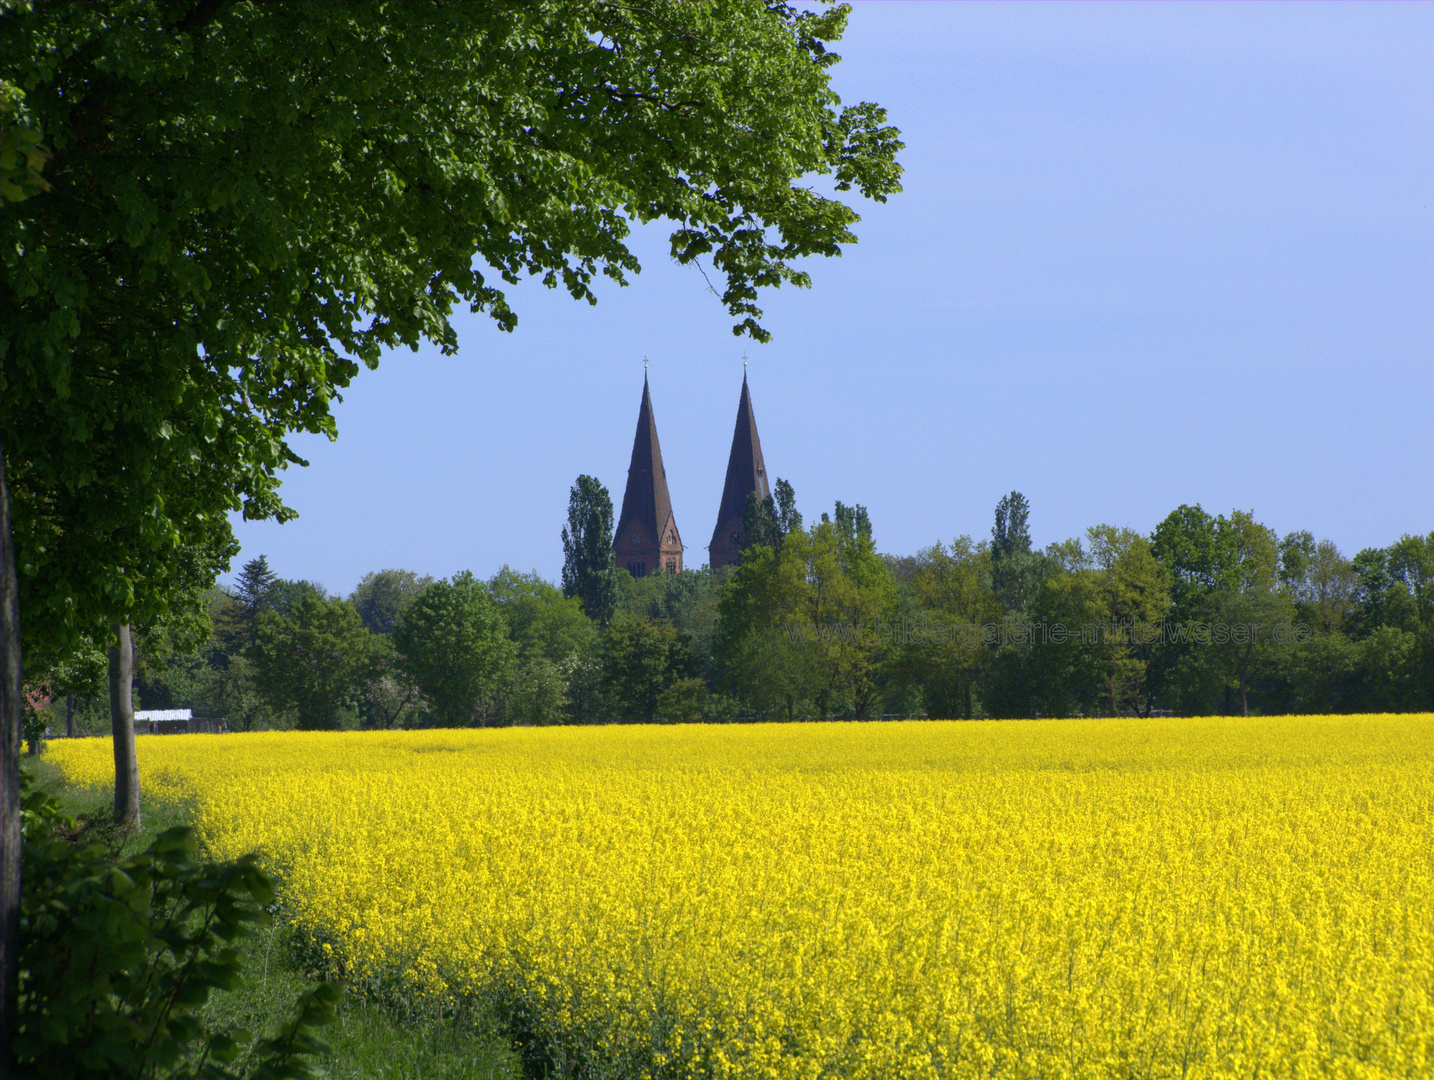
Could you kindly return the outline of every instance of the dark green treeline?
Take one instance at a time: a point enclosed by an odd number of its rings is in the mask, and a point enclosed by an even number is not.
[[[997,505],[990,538],[961,537],[900,558],[877,552],[865,508],[842,505],[805,528],[790,485],[779,481],[774,499],[748,505],[746,535],[757,539],[738,566],[635,579],[613,566],[610,544],[585,532],[612,526],[607,490],[584,477],[565,536],[567,589],[506,567],[485,581],[466,573],[439,582],[398,569],[370,573],[346,599],[275,575],[262,557],[247,564],[234,588],[205,593],[201,613],[136,633],[140,707],[193,707],[197,716],[222,717],[235,729],[779,720],[921,716],[948,718],[1434,710],[1434,534],[1407,536],[1349,557],[1305,531],[1280,537],[1244,510],[1214,516],[1199,506],[1179,506],[1148,533],[1105,525],[1041,550],[1030,541],[1028,501],[1014,491]],[[108,730],[98,658],[80,654],[31,680],[51,730]]]

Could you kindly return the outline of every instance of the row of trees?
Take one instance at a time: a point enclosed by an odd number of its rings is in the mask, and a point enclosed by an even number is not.
[[[135,697],[140,708],[192,707],[197,715],[226,719],[234,730],[369,728],[599,721],[613,714],[636,719],[699,719],[707,696],[686,640],[669,626],[630,614],[639,601],[619,583],[622,611],[605,628],[586,616],[579,602],[541,578],[505,567],[485,582],[466,572],[441,581],[394,569],[368,573],[348,598],[330,596],[317,583],[280,579],[262,556],[246,564],[232,590],[212,590],[205,599],[205,618],[213,630],[197,649],[178,653],[145,627],[137,630]],[[32,686],[31,734],[37,740],[43,728],[75,734],[109,731],[103,655],[87,644],[76,663]]]
[[[629,613],[687,636],[694,670],[725,712],[762,718],[921,713],[947,717],[1180,713],[1312,712],[1434,708],[1434,536],[1411,535],[1347,559],[1332,542],[1302,531],[1280,537],[1246,510],[1213,516],[1198,505],[1177,507],[1148,534],[1105,524],[1040,551],[1031,544],[1028,501],[1015,491],[998,503],[989,539],[958,538],[901,558],[876,553],[865,509],[837,504],[833,515],[804,530],[791,486],[781,481],[766,502],[749,499],[745,530],[751,542],[738,568],[632,581],[614,568],[610,545],[592,541],[610,535],[611,506],[600,484],[583,476],[574,488],[565,542],[564,588],[602,621],[623,587],[633,599]]]
[[[691,636],[697,669],[713,693],[736,701],[740,714],[758,716],[914,714],[949,717],[1414,709],[1434,707],[1434,536],[1410,536],[1347,559],[1333,543],[1301,530],[1281,538],[1246,510],[1213,516],[1198,505],[1178,507],[1148,534],[1106,524],[1041,550],[1032,546],[1027,499],[1014,491],[996,505],[990,539],[958,538],[901,558],[876,553],[865,509],[838,504],[832,517],[804,530],[791,485],[779,480],[772,498],[749,501],[744,532],[751,542],[738,569],[645,581],[634,592],[652,596],[642,614]],[[600,619],[623,580],[601,538],[611,533],[611,504],[599,483],[583,476],[574,489],[565,541],[564,586]]]
[[[135,636],[139,698],[146,707],[188,706],[240,729],[771,719],[924,715],[947,717],[1394,710],[1434,707],[1434,537],[1409,536],[1349,558],[1303,531],[1280,538],[1245,511],[1213,516],[1198,506],[1179,506],[1148,534],[1105,525],[1039,551],[1030,542],[1028,502],[1017,492],[1000,500],[988,540],[963,537],[899,559],[876,551],[866,509],[842,505],[805,528],[790,485],[780,480],[771,499],[749,503],[745,533],[754,539],[737,567],[634,579],[613,565],[610,494],[592,477],[580,477],[571,494],[562,587],[506,567],[484,582],[467,572],[439,582],[397,569],[368,574],[348,598],[331,597],[314,583],[277,579],[262,557],[246,565],[234,589],[205,596],[206,640],[196,623],[142,626]],[[73,670],[87,674],[95,701],[106,666],[97,649]],[[55,679],[52,711],[35,719],[59,727],[65,686]]]
[[[1025,528],[1026,502],[1015,493],[1002,503],[1018,526],[1001,535],[1001,509],[990,544],[974,545],[965,538],[892,563],[912,615],[964,628],[976,623],[997,627],[998,633],[963,637],[960,646],[926,642],[905,650],[923,669],[909,671],[928,705],[954,715],[1019,715],[1171,711],[1178,713],[1319,712],[1424,709],[1434,704],[1434,537],[1405,536],[1387,548],[1366,550],[1347,560],[1333,543],[1300,531],[1281,538],[1245,511],[1212,516],[1197,505],[1177,507],[1149,535],[1111,526],[1094,526],[1082,537],[1033,551]]]

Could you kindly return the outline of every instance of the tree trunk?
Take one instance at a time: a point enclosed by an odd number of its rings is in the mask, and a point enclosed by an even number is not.
[[[76,738],[75,711],[74,694],[66,694],[66,738]]]
[[[131,632],[129,624],[116,624],[113,628],[117,640],[109,649],[109,680],[114,758],[115,762],[114,813],[116,822],[137,826],[141,823],[139,796],[140,792],[136,753],[132,697],[133,675],[133,658]]]
[[[387,714],[382,727],[386,730],[391,728],[403,710],[411,701],[416,691],[410,688],[410,692],[403,696],[399,702],[391,712]],[[249,730],[248,722],[243,729]]]
[[[3,457],[0,451],[0,1079],[16,1075],[11,1048],[15,1031],[18,984],[19,920],[21,873],[21,824],[19,788],[19,752],[21,737],[22,667],[18,587],[10,525],[10,513]]]

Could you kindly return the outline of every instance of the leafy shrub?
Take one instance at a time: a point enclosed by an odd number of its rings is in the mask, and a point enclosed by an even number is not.
[[[691,677],[676,680],[659,696],[656,706],[656,715],[666,721],[676,723],[688,723],[701,719],[705,713],[709,694],[706,684],[701,678]]]
[[[293,1017],[274,1037],[255,1039],[243,1029],[208,1030],[200,1011],[212,990],[233,988],[240,980],[244,941],[269,918],[265,908],[274,898],[274,884],[249,856],[220,864],[201,860],[194,832],[185,826],[166,830],[141,854],[122,859],[93,826],[76,826],[45,794],[32,791],[25,796],[19,1021],[13,1050],[25,1074],[49,1078],[144,1078],[195,1077],[207,1080],[288,1080],[315,1075],[309,1057],[327,1049],[315,1030],[332,1019],[341,992],[326,983],[300,996]]]

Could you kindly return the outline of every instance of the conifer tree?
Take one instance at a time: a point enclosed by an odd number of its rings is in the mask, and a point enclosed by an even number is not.
[[[266,556],[262,554],[244,565],[235,583],[235,596],[244,608],[251,621],[257,617],[258,612],[265,608],[271,591],[278,580],[276,574],[269,568]]]

